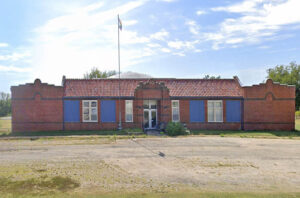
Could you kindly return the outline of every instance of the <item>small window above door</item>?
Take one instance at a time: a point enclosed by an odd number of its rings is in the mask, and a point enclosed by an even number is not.
[[[143,105],[144,109],[157,109],[157,101],[155,100],[144,100],[144,101]]]

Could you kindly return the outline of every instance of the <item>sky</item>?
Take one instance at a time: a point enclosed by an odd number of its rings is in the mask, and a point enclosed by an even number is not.
[[[149,74],[154,77],[203,78],[206,74],[218,76],[225,78],[239,77],[242,85],[249,85],[261,83],[266,79],[268,69],[282,64],[286,65],[293,61],[299,61],[300,55],[300,0],[294,0],[129,0],[115,1],[107,0],[51,0],[46,1],[36,0],[0,0],[0,91],[10,92],[10,86],[33,82],[37,78],[50,84],[60,85],[63,74],[68,78],[82,78],[85,73],[95,66],[101,70],[118,70],[117,37],[118,33],[117,16],[119,14],[124,27],[120,33],[121,57],[121,72],[130,71]]]

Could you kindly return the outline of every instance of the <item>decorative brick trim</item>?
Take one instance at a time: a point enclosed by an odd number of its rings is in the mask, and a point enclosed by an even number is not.
[[[272,100],[295,100],[295,98],[276,98],[272,92],[268,92],[264,95],[266,96],[262,98],[244,98],[244,100],[266,100],[268,95],[270,94],[272,96]]]

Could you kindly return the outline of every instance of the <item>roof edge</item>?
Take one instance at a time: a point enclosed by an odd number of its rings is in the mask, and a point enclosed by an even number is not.
[[[269,78],[270,79],[265,80],[267,81],[262,83],[256,84],[255,84],[248,86],[243,86],[243,88],[248,88],[256,86],[260,86],[265,85],[268,83],[273,83],[271,84],[277,85],[289,87],[296,87],[296,85],[282,84],[278,82],[274,82],[273,80]]]
[[[102,80],[112,81],[121,80],[151,80],[149,79],[158,80],[198,80],[209,81],[213,81],[230,80],[232,81],[236,79],[234,78],[230,78],[212,79],[194,78],[120,78],[122,79],[114,78],[98,78],[92,79],[74,78],[65,78],[65,81],[78,81],[85,81]],[[238,79],[238,82],[240,85],[239,81]]]

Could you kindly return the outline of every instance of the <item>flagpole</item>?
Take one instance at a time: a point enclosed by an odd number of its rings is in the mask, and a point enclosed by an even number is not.
[[[117,25],[118,31],[118,59],[119,75],[119,128],[117,129],[122,130],[121,114],[121,97],[120,88],[121,90],[120,85],[120,35],[119,37],[120,32],[119,34],[120,28],[120,24],[119,13],[118,16],[118,20],[117,24],[119,25]]]

